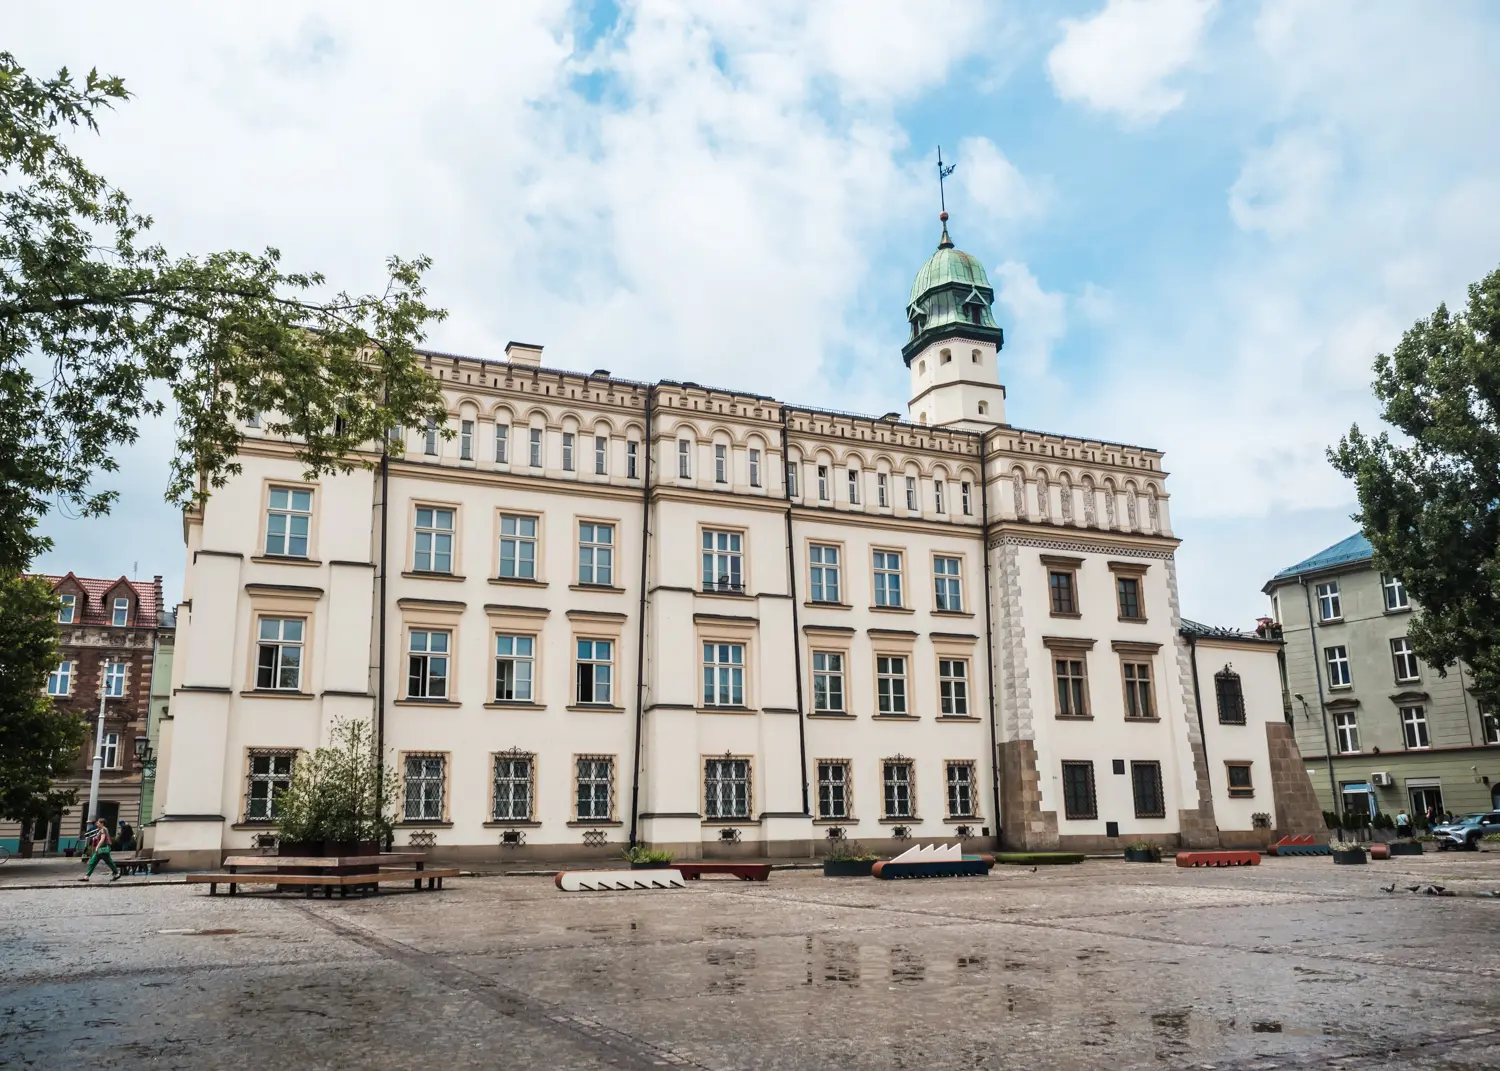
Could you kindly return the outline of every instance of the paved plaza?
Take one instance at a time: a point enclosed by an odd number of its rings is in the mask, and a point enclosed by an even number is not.
[[[30,887],[13,864],[0,879],[0,1065],[9,1068],[606,1068],[1137,1068],[1488,1068],[1500,1065],[1500,900],[1410,894],[1403,886],[1434,881],[1459,894],[1500,888],[1500,853],[1438,855],[1338,868],[1327,858],[1268,860],[1259,867],[1200,871],[1106,860],[1034,871],[1003,866],[986,878],[886,882],[826,879],[814,871],[777,871],[767,884],[704,880],[680,892],[561,894],[546,877],[494,876],[454,880],[446,892],[330,902],[260,896],[229,898],[179,884]]]

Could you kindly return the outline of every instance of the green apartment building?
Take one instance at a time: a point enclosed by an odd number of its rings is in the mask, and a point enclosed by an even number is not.
[[[1500,807],[1500,715],[1481,706],[1472,691],[1472,677],[1461,663],[1444,674],[1417,659],[1406,636],[1413,606],[1398,578],[1383,575],[1376,567],[1370,543],[1358,533],[1278,573],[1264,587],[1285,640],[1285,672],[1297,743],[1324,809],[1359,810],[1392,814],[1406,807],[1417,818],[1430,807],[1458,814]]]

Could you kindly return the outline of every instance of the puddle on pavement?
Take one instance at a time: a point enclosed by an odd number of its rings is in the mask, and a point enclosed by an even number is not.
[[[161,929],[156,932],[161,935],[186,936],[221,936],[239,934],[243,931],[237,929],[219,928],[202,929],[188,928],[178,928],[174,929]]]
[[[920,984],[925,978],[926,974],[925,962],[920,955],[913,950],[902,946],[892,947],[890,954],[890,979],[895,985],[908,986]]]

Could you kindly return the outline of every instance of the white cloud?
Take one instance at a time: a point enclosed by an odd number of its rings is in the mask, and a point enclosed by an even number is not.
[[[992,217],[1006,221],[1020,220],[1042,214],[1045,198],[987,137],[965,138],[960,144],[957,159],[959,165],[955,176],[970,201]]]
[[[1251,154],[1229,192],[1230,213],[1236,224],[1244,230],[1260,230],[1275,238],[1284,238],[1305,229],[1324,213],[1337,176],[1340,163],[1339,152],[1332,136],[1326,131],[1297,129],[1283,132],[1268,146]]]
[[[1185,91],[1168,85],[1166,81],[1193,62],[1198,52],[1204,27],[1216,0],[1109,0],[1102,10],[1086,20],[1065,19],[1060,23],[1064,37],[1048,56],[1048,70],[1061,100],[1080,101],[1096,109],[1116,113],[1131,124],[1150,124],[1185,102]]]
[[[1053,349],[1067,332],[1066,298],[1063,293],[1045,291],[1036,277],[1025,264],[1007,261],[991,269],[988,273],[996,291],[997,318],[1006,330],[1004,366],[1015,371],[1020,379],[1035,381],[1039,389],[1048,372]]]

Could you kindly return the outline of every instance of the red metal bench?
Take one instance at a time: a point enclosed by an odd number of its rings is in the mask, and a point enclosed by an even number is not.
[[[1175,864],[1179,867],[1260,865],[1260,856],[1258,852],[1250,851],[1192,851],[1177,853]]]
[[[771,871],[770,863],[740,862],[673,862],[671,866],[680,872],[684,880],[697,880],[704,874],[726,874],[748,881],[767,881]]]

